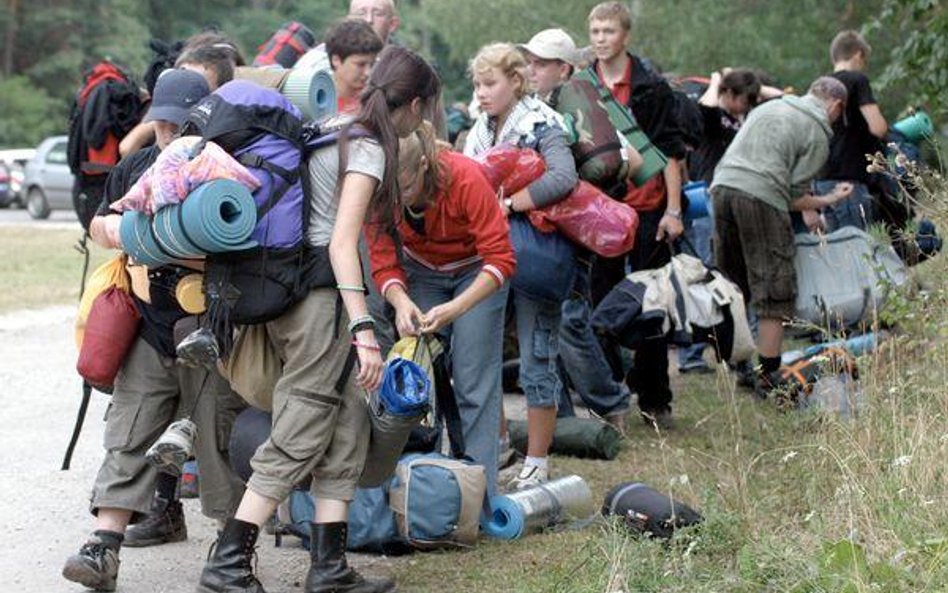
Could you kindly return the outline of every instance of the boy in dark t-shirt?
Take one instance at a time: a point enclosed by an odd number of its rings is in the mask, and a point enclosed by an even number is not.
[[[844,226],[855,226],[864,230],[873,219],[873,203],[867,187],[868,179],[866,156],[882,149],[882,140],[886,134],[888,127],[873,94],[869,80],[865,73],[872,48],[857,31],[846,30],[836,35],[830,47],[830,53],[834,68],[833,76],[844,84],[848,92],[848,100],[844,117],[835,123],[830,148],[830,154],[823,180],[815,183],[815,193],[821,195],[830,192],[837,183],[843,181],[853,182],[854,188],[852,198],[824,211],[827,230],[831,231]]]

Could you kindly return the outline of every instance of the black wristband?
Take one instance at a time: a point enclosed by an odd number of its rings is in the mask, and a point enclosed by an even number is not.
[[[370,321],[364,321],[354,325],[350,330],[350,334],[354,335],[362,331],[370,329],[374,329],[374,322]]]

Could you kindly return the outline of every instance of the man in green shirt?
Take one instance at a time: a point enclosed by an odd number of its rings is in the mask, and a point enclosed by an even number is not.
[[[812,83],[805,97],[788,96],[767,103],[753,110],[716,168],[712,185],[715,226],[715,264],[740,286],[759,317],[758,353],[760,368],[757,379],[757,394],[764,398],[772,389],[780,362],[784,321],[794,316],[797,287],[794,260],[795,251],[790,211],[799,211],[810,229],[821,225],[818,210],[851,196],[853,184],[840,182],[830,194],[819,196],[810,193],[809,185],[827,162],[833,122],[844,112],[847,98],[846,87],[833,77],[821,77]]]

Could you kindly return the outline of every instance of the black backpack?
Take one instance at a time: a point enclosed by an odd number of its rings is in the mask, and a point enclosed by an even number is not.
[[[102,60],[84,73],[83,84],[74,99],[69,122],[67,161],[74,176],[73,195],[74,208],[82,226],[87,229],[103,197],[107,175],[120,159],[119,141],[138,124],[146,110],[139,88],[129,74],[110,61]]]

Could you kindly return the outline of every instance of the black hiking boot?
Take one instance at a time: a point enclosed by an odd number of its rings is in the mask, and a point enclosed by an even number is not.
[[[145,519],[127,529],[123,545],[127,547],[146,547],[176,542],[181,542],[187,540],[187,531],[182,504],[178,501],[167,501],[156,497],[152,511]]]
[[[112,545],[106,544],[103,538],[94,533],[90,538],[80,549],[78,553],[69,557],[66,562],[62,571],[63,578],[75,582],[95,591],[115,591],[119,563],[118,544]]]
[[[305,584],[304,593],[390,593],[395,591],[394,581],[387,579],[367,579],[348,566],[345,554],[347,538],[347,522],[336,522],[323,524],[311,523],[311,541],[310,548],[312,561]]]
[[[251,564],[259,531],[256,525],[236,519],[229,519],[217,542],[212,555],[205,566],[197,589],[198,593],[265,593],[263,586],[254,575]]]

